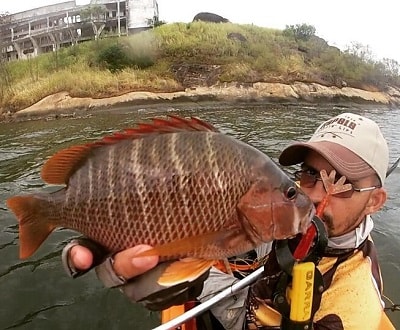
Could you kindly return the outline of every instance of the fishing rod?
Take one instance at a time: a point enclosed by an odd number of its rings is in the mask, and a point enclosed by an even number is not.
[[[201,314],[209,309],[219,302],[223,299],[229,296],[237,293],[248,286],[255,282],[262,274],[264,270],[264,267],[260,267],[249,275],[219,293],[212,298],[191,309],[172,320],[157,327],[152,330],[165,330],[174,329],[180,325],[193,318]]]
[[[254,283],[262,274],[264,270],[264,267],[260,267],[255,271],[241,280],[227,288],[212,298],[191,309],[177,317],[153,329],[154,330],[168,330],[173,329],[183,324],[189,320],[199,315],[208,310],[216,304],[225,298],[231,295],[235,294]],[[400,162],[400,158],[398,158],[392,166],[387,170],[386,177],[387,177],[396,169]]]
[[[386,178],[394,171],[399,164],[400,162],[400,158],[398,158],[396,162],[389,168],[386,174]]]

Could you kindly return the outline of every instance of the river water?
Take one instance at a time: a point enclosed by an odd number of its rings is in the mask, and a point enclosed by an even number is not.
[[[44,184],[40,178],[40,169],[46,158],[62,148],[98,138],[113,131],[132,126],[136,123],[158,115],[173,114],[184,116],[197,116],[213,123],[225,132],[257,147],[275,160],[283,148],[293,140],[308,138],[320,122],[344,111],[350,111],[365,115],[378,122],[388,140],[392,164],[400,155],[400,109],[372,109],[364,110],[329,106],[315,107],[256,105],[225,106],[211,103],[206,105],[178,105],[128,110],[124,109],[99,112],[92,116],[67,118],[55,120],[42,120],[0,124],[0,329],[150,329],[159,323],[159,315],[130,302],[117,290],[104,289],[92,272],[72,281],[63,271],[60,258],[61,249],[72,238],[80,235],[68,230],[56,230],[32,257],[26,260],[18,260],[18,228],[15,218],[6,208],[5,200],[12,195],[37,191],[48,191],[54,188]],[[385,287],[385,294],[396,303],[400,303],[400,224],[399,220],[400,204],[400,167],[387,179],[388,200],[384,208],[374,216],[375,224],[373,236],[378,247]],[[400,312],[388,312],[390,319],[400,329]],[[348,297],[356,303],[355,297]]]

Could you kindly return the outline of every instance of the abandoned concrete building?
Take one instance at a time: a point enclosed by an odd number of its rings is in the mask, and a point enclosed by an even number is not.
[[[54,51],[62,47],[67,47],[83,41],[90,40],[105,36],[116,36],[127,35],[153,27],[158,20],[158,5],[156,0],[97,0],[88,5],[77,6],[75,0],[33,9],[18,13],[2,16],[0,23],[0,39],[1,59],[8,60],[25,59],[42,53]]]

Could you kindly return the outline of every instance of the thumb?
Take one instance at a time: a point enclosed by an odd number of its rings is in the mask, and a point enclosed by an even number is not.
[[[130,279],[131,278],[139,275],[151,269],[157,265],[159,261],[159,256],[152,256],[136,257],[141,253],[148,250],[152,249],[152,247],[148,245],[138,245],[134,247],[117,253],[114,257],[114,262],[113,267],[116,274],[126,279]]]

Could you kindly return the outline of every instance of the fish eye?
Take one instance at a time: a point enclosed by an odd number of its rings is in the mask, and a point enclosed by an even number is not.
[[[290,186],[285,192],[286,199],[287,197],[290,200],[294,200],[292,199],[296,198],[298,191],[296,187],[297,186]]]

